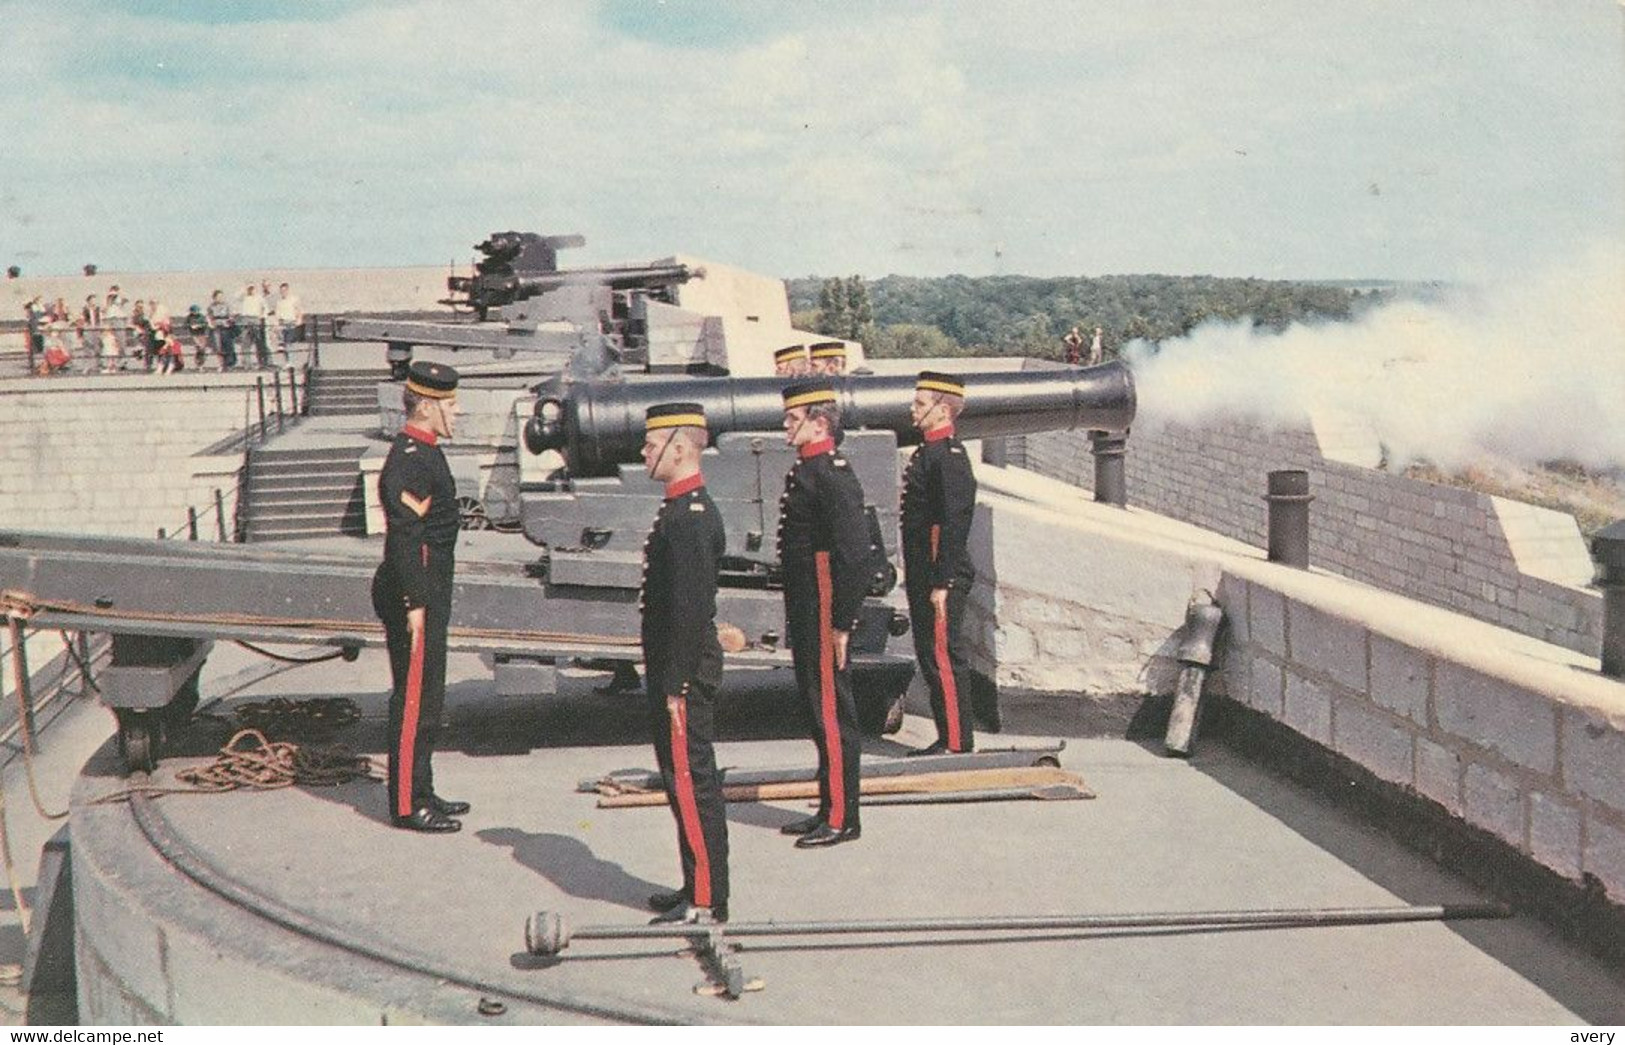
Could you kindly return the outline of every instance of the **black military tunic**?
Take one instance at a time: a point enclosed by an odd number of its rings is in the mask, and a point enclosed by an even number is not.
[[[389,809],[393,818],[405,818],[428,805],[434,792],[431,761],[444,701],[447,628],[450,614],[455,548],[460,526],[454,479],[433,434],[409,425],[396,436],[377,481],[386,521],[385,557],[375,575],[372,590],[373,607],[384,623],[394,685],[389,706]],[[407,611],[420,607],[426,610],[423,643],[414,645],[407,623]]]
[[[728,897],[728,843],[725,805],[713,749],[715,694],[722,677],[723,657],[715,625],[718,568],[726,546],[723,523],[699,475],[670,484],[644,547],[644,572],[640,603],[651,730],[670,805],[677,822],[685,895],[692,905],[725,909]]]
[[[799,458],[786,477],[778,539],[784,580],[788,633],[797,681],[808,712],[811,734],[819,751],[820,817],[835,831],[858,826],[860,734],[848,670],[836,667],[832,631],[854,630],[868,585],[869,544],[862,487],[848,462],[827,439],[799,447]]]
[[[967,686],[969,677],[960,634],[965,604],[974,575],[966,550],[977,486],[966,451],[949,424],[926,434],[924,443],[914,452],[904,473],[900,515],[906,588],[917,660],[928,688],[939,740],[950,752],[973,749],[973,714]],[[930,599],[933,589],[947,588],[947,617],[939,618]]]

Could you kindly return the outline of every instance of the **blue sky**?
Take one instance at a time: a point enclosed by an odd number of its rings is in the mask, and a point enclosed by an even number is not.
[[[1625,16],[1617,0],[1362,2],[1334,5],[1295,0],[771,4],[684,0],[585,3],[140,0],[42,3],[0,0],[0,261],[37,273],[129,269],[466,263],[471,245],[495,228],[584,233],[589,243],[571,263],[640,260],[682,251],[774,274],[1200,273],[1271,278],[1513,279],[1593,246],[1625,243]]]

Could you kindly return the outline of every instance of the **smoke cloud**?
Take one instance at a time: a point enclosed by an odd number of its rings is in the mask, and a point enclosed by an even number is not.
[[[1222,416],[1246,416],[1274,425],[1299,424],[1308,413],[1336,412],[1365,421],[1387,448],[1390,464],[1397,467],[1422,458],[1451,470],[1490,456],[1528,464],[1567,458],[1593,469],[1625,469],[1625,250],[1598,247],[1587,251],[1563,269],[1474,290],[1452,291],[1437,301],[1396,300],[1352,322],[1293,326],[1279,333],[1255,331],[1247,321],[1206,323],[1184,338],[1163,342],[1159,350],[1137,342],[1125,353],[1136,371],[1140,426],[1174,422],[1191,425]]]

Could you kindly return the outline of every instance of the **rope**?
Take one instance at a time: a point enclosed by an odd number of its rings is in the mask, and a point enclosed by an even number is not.
[[[118,610],[80,602],[41,599],[26,591],[8,589],[0,592],[0,613],[27,619],[41,612],[95,616],[104,619],[239,627],[362,632],[382,635],[382,622],[313,618],[277,617],[246,614],[189,614],[132,610]],[[450,637],[529,643],[563,643],[633,648],[640,644],[639,638],[566,632],[455,626],[447,630]]]
[[[15,689],[19,718],[19,730],[23,738],[25,776],[31,799],[37,813],[48,821],[64,819],[68,816],[68,810],[53,812],[46,810],[40,796],[34,769],[35,750],[32,731],[29,725],[32,710],[28,705],[28,683],[24,661],[25,654],[23,646],[25,639],[20,619],[10,615],[7,619],[15,680]]]
[[[326,653],[308,657],[297,657],[277,653],[245,640],[233,640],[237,646],[266,658],[284,663],[295,664],[315,664],[339,658],[344,656],[344,649],[336,650]]]
[[[247,728],[236,732],[211,763],[179,770],[174,775],[181,787],[142,782],[92,799],[89,804],[104,804],[127,800],[135,795],[186,794],[215,794],[242,789],[258,791],[276,790],[296,785],[321,787],[334,786],[360,779],[383,780],[384,774],[369,758],[341,745],[302,745],[285,741],[271,741],[259,729]]]

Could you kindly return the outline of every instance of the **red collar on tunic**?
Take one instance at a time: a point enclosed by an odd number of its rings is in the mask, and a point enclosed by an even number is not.
[[[703,474],[697,472],[686,478],[667,483],[665,487],[665,498],[670,500],[705,486]]]
[[[801,459],[806,459],[831,452],[836,448],[833,438],[825,438],[801,445],[798,449],[798,454]]]
[[[438,443],[436,434],[408,423],[403,428],[403,432],[410,438],[430,446],[434,446]]]
[[[955,433],[954,424],[950,423],[938,427],[924,433],[923,437],[925,442],[929,443],[951,438]]]

